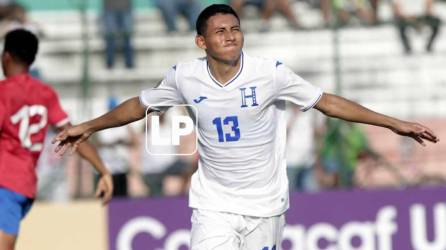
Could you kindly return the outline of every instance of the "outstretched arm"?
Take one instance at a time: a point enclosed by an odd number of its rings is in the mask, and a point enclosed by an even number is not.
[[[134,97],[124,102],[111,111],[99,117],[69,128],[65,129],[61,132],[57,134],[52,143],[58,142],[58,145],[55,151],[61,155],[68,149],[70,149],[72,153],[78,148],[80,144],[89,138],[93,133],[103,129],[121,126],[142,119],[145,115],[145,107],[140,102],[139,97]]]
[[[387,128],[400,135],[405,136],[409,136],[425,147],[424,141],[429,141],[435,143],[439,141],[439,138],[428,128],[420,124],[404,121],[372,111],[356,103],[339,96],[324,93],[323,95],[315,107],[317,109],[328,116],[342,119],[348,121],[368,124]]]

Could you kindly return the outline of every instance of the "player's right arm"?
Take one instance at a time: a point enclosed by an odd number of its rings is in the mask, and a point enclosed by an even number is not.
[[[276,77],[276,82],[278,87],[277,99],[286,100],[296,104],[304,111],[314,107],[326,115],[332,117],[342,119],[347,121],[368,124],[388,128],[399,135],[411,137],[419,143],[425,145],[424,141],[429,141],[435,143],[439,141],[439,139],[432,130],[425,126],[420,124],[404,121],[372,111],[356,103],[342,97],[322,92],[321,90],[302,79],[289,69],[281,64],[277,64]]]
[[[56,153],[63,154],[68,148],[73,152],[78,148],[79,144],[86,140],[94,133],[101,130],[114,127],[122,126],[141,119],[145,117],[146,108],[140,101],[139,97],[134,97],[124,102],[109,112],[99,117],[69,128],[63,130],[53,139],[53,143],[59,143],[56,149]]]
[[[111,111],[97,118],[72,127],[61,132],[53,139],[53,143],[59,142],[59,145],[55,148],[57,153],[62,154],[69,148],[73,153],[81,143],[89,138],[93,133],[104,129],[121,126],[141,119],[145,117],[147,107],[154,107],[157,112],[167,107],[184,102],[176,84],[176,65],[169,70],[164,78],[155,88],[144,90],[141,93],[139,97],[134,97],[124,102]],[[148,112],[153,111],[150,108]]]

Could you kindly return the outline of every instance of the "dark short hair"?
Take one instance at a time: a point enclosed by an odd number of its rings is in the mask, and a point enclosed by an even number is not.
[[[199,15],[196,22],[196,31],[198,35],[202,35],[205,33],[207,26],[207,22],[209,18],[218,14],[230,14],[236,17],[239,23],[240,19],[236,12],[235,12],[233,8],[228,5],[224,4],[212,4],[204,9]]]
[[[38,50],[38,40],[36,36],[31,32],[27,30],[23,29],[16,29],[7,33],[5,37],[4,48],[4,52],[8,52],[17,60],[30,66],[34,61]]]

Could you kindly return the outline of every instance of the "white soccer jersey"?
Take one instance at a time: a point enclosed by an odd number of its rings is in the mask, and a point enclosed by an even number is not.
[[[156,104],[160,106],[166,106],[178,104],[189,104],[195,106],[198,111],[198,151],[200,156],[198,169],[192,177],[188,204],[193,208],[213,210],[252,216],[267,217],[282,214],[289,206],[285,153],[286,136],[285,101],[291,101],[305,110],[309,109],[317,103],[322,94],[321,89],[308,83],[278,61],[251,57],[244,53],[241,56],[241,66],[239,72],[226,85],[221,85],[211,74],[206,59],[198,59],[174,66],[159,85],[152,89],[141,91],[140,100],[146,106]]]

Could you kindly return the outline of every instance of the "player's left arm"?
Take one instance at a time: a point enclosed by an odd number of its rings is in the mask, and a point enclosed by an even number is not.
[[[103,205],[106,205],[111,200],[113,192],[113,183],[111,174],[105,166],[98,153],[94,146],[88,141],[84,141],[77,146],[77,151],[81,157],[88,161],[96,170],[100,174],[100,178],[97,186],[95,196],[102,199]],[[56,128],[57,132],[59,132],[71,127],[71,123],[67,123],[66,125]]]
[[[439,139],[432,130],[425,126],[420,124],[404,121],[375,112],[347,99],[336,95],[324,93],[316,105],[315,108],[328,116],[342,119],[348,121],[368,124],[387,128],[400,135],[411,137],[419,143],[425,146],[425,141],[429,141],[435,143],[439,141]]]
[[[101,176],[97,186],[96,192],[96,196],[101,197],[104,205],[108,203],[112,199],[113,187],[112,178],[110,173],[103,163],[96,150],[89,142],[85,141],[86,142],[80,144],[77,150],[79,154],[91,164],[98,171]],[[56,92],[52,88],[48,88],[47,91],[48,122],[54,127],[57,132],[59,132],[68,128],[71,127],[69,120],[67,115],[60,105],[59,99]]]

